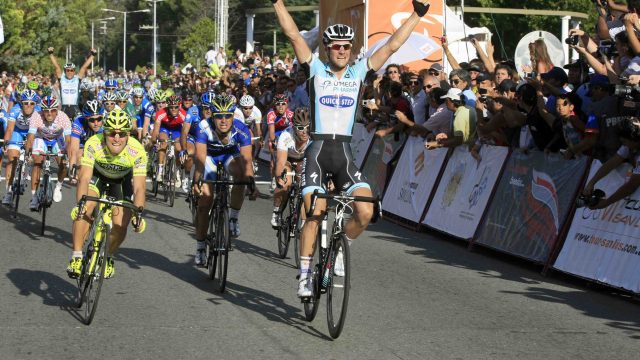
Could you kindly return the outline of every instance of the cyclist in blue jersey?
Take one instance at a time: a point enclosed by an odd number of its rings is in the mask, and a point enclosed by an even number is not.
[[[168,96],[164,90],[158,90],[154,92],[152,99],[153,101],[152,105],[147,107],[145,110],[142,129],[141,134],[143,141],[144,146],[148,141],[144,140],[152,129],[155,118],[156,112],[166,108]],[[150,96],[152,95],[150,92]]]
[[[193,157],[195,153],[195,138],[197,134],[198,125],[200,121],[200,112],[197,106],[193,104],[193,92],[186,90],[182,95],[182,108],[186,110],[186,115],[181,134],[180,139],[181,150],[179,154],[180,160],[184,166],[185,170],[185,178],[182,182],[182,188],[186,193],[190,186],[190,175],[193,165]],[[201,101],[203,113],[207,113],[205,118],[211,118],[211,103],[215,96],[214,92],[207,92],[202,95]]]
[[[413,0],[414,11],[391,36],[388,41],[370,56],[351,65],[351,51],[354,35],[353,29],[347,25],[335,24],[328,27],[323,34],[323,45],[328,56],[328,61],[323,63],[311,50],[299,32],[297,26],[285,6],[283,0],[272,0],[278,20],[285,34],[290,41],[300,64],[310,69],[309,92],[312,118],[310,132],[313,142],[307,149],[303,163],[303,173],[302,184],[305,208],[308,213],[311,206],[311,195],[315,190],[325,192],[325,174],[333,173],[333,182],[336,189],[357,196],[372,196],[371,189],[353,162],[349,144],[354,124],[358,101],[366,73],[370,70],[378,71],[389,58],[395,52],[404,44],[420,20],[428,11],[429,5],[428,0]],[[300,273],[298,288],[298,297],[308,297],[313,295],[310,264],[319,223],[326,208],[326,201],[318,199],[313,216],[306,221],[302,231]],[[354,215],[345,226],[345,233],[350,243],[364,231],[373,216],[373,204],[364,202],[354,202]],[[336,258],[335,269],[336,277],[344,274],[341,252]]]
[[[107,79],[104,83],[104,89],[101,89],[98,93],[98,100],[103,101],[105,101],[105,95],[110,94],[115,94],[118,87],[118,82],[114,79]]]
[[[237,180],[247,179],[253,183],[253,172],[251,148],[251,140],[248,129],[242,122],[233,118],[235,107],[235,99],[228,95],[222,94],[215,97],[209,105],[203,105],[204,109],[211,108],[203,113],[207,114],[212,113],[211,117],[205,117],[198,125],[196,140],[196,148],[195,179],[216,180],[216,164],[221,161],[228,172]],[[198,215],[195,237],[197,243],[195,261],[196,265],[204,265],[206,261],[205,246],[204,242],[208,226],[209,210],[213,200],[213,187],[209,184],[203,184],[200,188],[196,182],[193,192],[202,194],[198,203]],[[234,185],[231,193],[229,217],[229,231],[231,236],[235,237],[239,236],[238,216],[244,200],[244,186]],[[254,185],[252,190],[256,191]]]
[[[103,132],[103,122],[104,110],[97,100],[90,100],[83,106],[82,115],[75,118],[73,122],[69,144],[67,151],[69,162],[69,171],[70,183],[74,186],[77,182],[77,170],[79,167],[79,163],[83,153],[84,145],[88,138],[92,136]]]
[[[32,119],[40,119],[39,111],[40,107],[35,105],[41,101],[36,92],[32,90],[25,90],[21,95],[21,103],[16,103],[9,113],[7,121],[7,127],[4,136],[4,141],[6,152],[7,161],[6,168],[6,192],[2,202],[5,206],[11,204],[13,195],[10,186],[12,184],[14,176],[14,168],[17,164],[18,157],[20,156],[20,150],[26,140],[30,123]]]
[[[145,102],[146,99],[144,90],[142,87],[134,86],[132,90],[132,100],[126,107],[125,111],[132,118],[133,124],[134,135],[140,140],[142,139],[142,130],[144,122],[144,117],[147,112],[152,106],[148,100]]]

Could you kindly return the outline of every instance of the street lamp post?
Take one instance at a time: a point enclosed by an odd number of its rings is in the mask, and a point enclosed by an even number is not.
[[[154,75],[157,75],[157,33],[156,12],[156,5],[159,1],[160,2],[165,0],[145,0],[148,2],[152,2],[153,4],[153,61]]]
[[[130,13],[134,13],[147,12],[151,11],[149,9],[145,9],[129,11],[122,11],[104,8],[103,7],[102,11],[106,11],[119,13],[124,15],[123,22],[123,69],[125,73],[126,71],[126,42],[127,14]]]
[[[106,18],[98,19],[91,20],[91,47],[92,49],[95,48],[94,43],[94,22],[97,21],[102,21],[115,20],[115,17],[110,17]],[[94,65],[93,60],[92,58],[91,69],[93,73],[94,67]]]

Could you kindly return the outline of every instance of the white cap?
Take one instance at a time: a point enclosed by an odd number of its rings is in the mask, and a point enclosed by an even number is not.
[[[441,99],[445,99],[448,98],[452,100],[461,100],[461,98],[462,90],[461,90],[457,88],[450,88],[447,93],[447,94],[441,97]]]

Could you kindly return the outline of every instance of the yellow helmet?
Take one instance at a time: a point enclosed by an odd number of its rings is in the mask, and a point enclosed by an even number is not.
[[[132,123],[130,118],[126,112],[122,110],[118,109],[114,109],[106,115],[103,126],[105,130],[113,130],[130,131],[132,127]]]

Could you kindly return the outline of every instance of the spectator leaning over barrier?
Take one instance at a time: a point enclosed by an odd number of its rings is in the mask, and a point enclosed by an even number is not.
[[[554,137],[554,126],[558,123],[555,117],[547,112],[544,106],[544,100],[541,90],[535,88],[531,83],[519,85],[516,92],[516,96],[518,107],[523,110],[526,117],[526,126],[521,134],[519,143],[520,147],[526,150],[535,147],[541,151],[546,150],[548,145],[551,144]],[[558,151],[557,147],[548,149],[548,151]],[[561,129],[556,128],[558,134],[561,134]]]
[[[630,161],[633,168],[630,175],[625,183],[608,197],[600,200],[592,209],[601,209],[606,207],[628,197],[636,191],[640,185],[640,120],[636,117],[625,117],[616,127],[622,145],[614,156],[603,164],[585,186],[583,190],[583,194],[588,196],[592,194],[595,186],[597,182],[626,161]]]
[[[584,60],[579,59],[574,62],[564,65],[563,68],[568,70],[568,80],[569,86],[573,89],[572,92],[577,94],[581,98],[582,102],[581,110],[586,113],[590,104],[591,100],[588,95],[589,85],[587,81],[588,77],[588,66]]]
[[[582,102],[579,96],[574,93],[567,93],[559,96],[556,105],[559,120],[561,124],[563,137],[566,147],[564,150],[564,155],[566,159],[572,159],[575,152],[572,148],[582,142],[585,128],[584,115],[580,109]]]
[[[411,73],[411,76],[409,78],[410,94],[409,99],[411,103],[412,110],[414,121],[420,124],[424,123],[426,119],[428,104],[428,98],[427,93],[423,89],[423,81],[416,73]]]
[[[451,120],[453,117],[453,112],[448,109],[446,105],[446,100],[441,98],[447,93],[444,89],[434,86],[426,96],[430,109],[434,109],[433,113],[426,122],[422,123],[414,122],[403,116],[398,117],[399,121],[411,129],[410,134],[412,136],[420,136],[429,140],[433,140],[437,134],[450,132],[451,127]]]
[[[464,96],[466,105],[473,109],[476,104],[476,95],[469,88],[471,81],[470,75],[466,70],[462,69],[458,69],[452,71],[449,75],[449,79],[451,87],[459,89]]]
[[[588,95],[591,97],[591,103],[587,111],[587,121],[585,129],[585,135],[581,143],[573,148],[576,154],[584,153],[593,148],[592,155],[603,163],[613,156],[621,145],[615,127],[619,121],[619,112],[618,108],[619,98],[613,95],[613,89],[607,77],[603,75],[596,74],[591,76]]]
[[[401,83],[391,81],[386,95],[385,96],[385,106],[380,106],[381,115],[387,122],[387,127],[376,131],[376,136],[381,137],[394,133],[402,131],[405,127],[402,121],[398,120],[402,117],[406,119],[402,120],[414,122],[414,119],[410,102],[403,96]]]
[[[462,90],[457,88],[452,88],[441,99],[446,99],[446,105],[449,110],[454,112],[454,116],[451,134],[442,133],[437,135],[435,141],[429,141],[425,143],[425,147],[429,150],[444,147],[454,147],[465,144],[472,144],[474,141],[476,122],[475,109],[465,105],[465,100]]]

